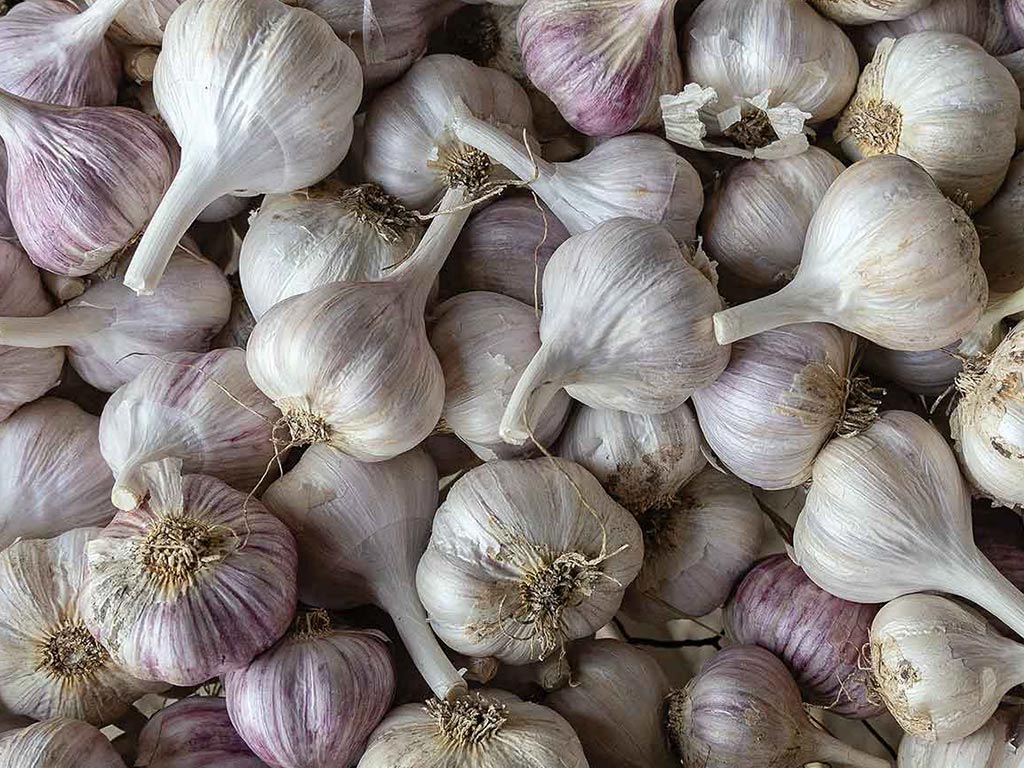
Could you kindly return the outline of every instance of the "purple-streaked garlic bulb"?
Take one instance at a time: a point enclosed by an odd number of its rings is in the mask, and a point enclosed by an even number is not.
[[[208,696],[189,696],[155,713],[141,730],[138,740],[138,755],[134,764],[138,768],[252,768],[267,768],[266,764],[257,757],[235,730],[230,720],[224,698]]]
[[[898,762],[899,768],[1020,768],[1019,735],[1024,724],[1020,705],[1007,703],[1000,706],[996,713],[984,725],[969,736],[944,744],[939,744],[917,736],[905,735],[899,745]]]
[[[779,768],[799,768],[809,762],[819,761],[856,768],[892,768],[890,762],[849,747],[812,723],[802,706],[799,689],[783,663],[768,651],[756,646],[746,645],[733,647],[719,652],[709,660],[684,688],[671,692],[668,697],[667,721],[670,740],[683,768],[732,768],[743,765]]]
[[[566,719],[578,734],[590,768],[672,768],[679,765],[670,752],[662,722],[664,700],[670,691],[669,682],[656,660],[646,652],[621,641],[609,639],[591,640],[575,643],[568,654],[572,671],[570,684],[552,692],[544,698],[544,703]]]
[[[57,384],[64,360],[64,351],[59,348],[30,349],[0,345],[0,368],[3,372],[3,379],[0,383],[0,421],[10,416],[17,408],[38,398]],[[0,315],[14,317],[37,317],[45,315],[53,309],[53,303],[44,289],[39,274],[22,251],[13,244],[0,240]]]
[[[148,466],[150,495],[137,510],[119,513],[88,546],[89,574],[85,586],[86,620],[90,629],[117,662],[136,675],[180,685],[198,685],[210,678],[247,665],[258,654],[273,644],[287,629],[295,612],[297,559],[294,539],[285,526],[258,501],[209,476],[180,474],[181,460],[167,459]]]
[[[120,283],[122,269],[117,270],[89,286],[84,293],[46,315],[32,318],[0,317],[0,344],[40,350],[65,346],[69,362],[86,382],[102,391],[112,392],[135,377],[153,362],[152,358],[175,352],[208,350],[212,339],[227,321],[231,306],[230,288],[222,272],[208,260],[178,249],[165,274],[164,288],[158,296],[138,296]]]
[[[693,402],[705,439],[720,461],[737,476],[755,486],[772,491],[797,486],[809,479],[816,455],[833,434],[854,434],[871,423],[878,402],[858,379],[851,383],[851,368],[858,341],[854,335],[826,323],[800,323],[766,331],[734,343],[728,367],[712,384],[693,393]]]
[[[269,764],[281,768],[332,768],[352,765],[361,754],[367,739],[390,708],[396,685],[395,670],[385,637],[381,632],[333,629],[326,610],[300,612],[290,632],[275,646],[261,654],[246,668],[228,673],[224,680],[228,712],[237,731],[256,754]]]
[[[787,665],[808,703],[846,717],[864,719],[881,714],[885,709],[872,692],[868,671],[863,668],[863,649],[868,640],[871,624],[880,606],[852,603],[833,596],[818,587],[783,553],[762,560],[738,584],[725,609],[725,625],[728,636],[738,644],[760,646],[772,652]]]
[[[530,440],[518,446],[504,442],[500,434],[500,424],[510,398],[521,376],[540,347],[539,320],[534,309],[512,298],[495,293],[475,291],[457,295],[437,308],[435,321],[430,332],[430,341],[441,365],[445,383],[445,402],[441,417],[447,427],[484,460],[524,458],[541,452]],[[537,442],[544,446],[550,445],[559,435],[567,417],[571,401],[566,392],[558,392],[531,425]]]
[[[893,383],[912,393],[928,396],[938,396],[950,389],[962,367],[962,360],[957,356],[958,342],[939,349],[919,352],[890,350],[871,343],[866,344],[861,366],[867,373]]]
[[[125,768],[124,763],[107,738],[100,730],[82,721],[65,718],[54,718],[19,729],[0,734],[0,763],[6,768]]]
[[[246,370],[244,350],[233,348],[201,353],[176,353],[153,360],[137,377],[114,392],[104,408],[100,424],[100,448],[116,479],[110,500],[117,509],[132,510],[142,503],[148,490],[143,465],[172,456],[182,460],[184,473],[210,475],[245,493],[255,490],[275,458],[273,427],[280,414],[253,383]]]
[[[22,246],[37,266],[60,275],[81,276],[95,271],[130,244],[148,222],[177,169],[178,149],[170,135],[157,121],[137,111],[119,107],[57,107],[29,101],[0,90],[0,135],[8,151],[7,209]]]
[[[616,136],[635,130],[661,128],[659,96],[676,92],[682,87],[682,71],[677,48],[674,17],[677,0],[615,0],[596,4],[585,0],[528,0],[521,9],[518,18],[518,37],[521,50],[523,71],[537,88],[552,100],[569,124],[584,134],[603,137]]]
[[[7,168],[8,164],[7,153],[2,141],[0,141],[0,241],[17,241],[17,236],[10,218],[7,203],[7,189],[6,191],[8,171]]]
[[[385,462],[362,463],[327,445],[314,445],[307,450],[294,469],[271,485],[263,497],[264,503],[294,532],[300,553],[299,596],[305,604],[340,610],[367,604],[378,605],[391,616],[404,644],[426,682],[438,697],[446,699],[465,691],[467,686],[441,649],[415,591],[416,565],[427,544],[438,497],[437,473],[428,455],[416,449]]]
[[[115,103],[122,72],[120,57],[115,47],[105,39],[105,33],[120,10],[133,0],[96,0],[91,7],[80,12],[73,4],[59,0],[27,0],[0,18],[0,89],[33,101],[70,106],[109,106]]]
[[[54,717],[71,717],[102,727],[115,721],[142,695],[167,688],[161,683],[136,679],[110,656],[90,632],[83,619],[83,586],[87,573],[86,544],[100,533],[99,528],[79,528],[50,539],[22,539],[0,552],[0,706],[9,711],[41,720]]]
[[[903,19],[930,5],[933,0],[809,0],[810,4],[823,15],[840,24],[859,25]]]
[[[688,483],[665,505],[648,510],[638,519],[644,538],[644,561],[636,580],[627,588],[622,608],[628,616],[646,623],[667,622],[678,618],[703,616],[725,603],[734,586],[755,561],[760,551],[764,534],[764,518],[748,485],[709,466]]]
[[[104,524],[110,520],[115,511],[110,504],[111,475],[102,458],[98,440],[99,419],[66,400],[47,396],[22,407],[12,417],[0,423],[0,453],[10,458],[0,464],[0,550],[19,538],[48,538],[76,528]]]

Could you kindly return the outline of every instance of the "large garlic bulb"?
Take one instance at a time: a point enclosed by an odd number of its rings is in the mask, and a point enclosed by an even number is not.
[[[980,318],[987,298],[987,285],[980,265],[978,235],[964,210],[944,197],[926,171],[914,162],[893,154],[867,158],[844,171],[829,189],[810,223],[800,265],[793,280],[773,295],[715,314],[715,333],[720,343],[728,343],[783,325],[813,321],[830,322],[889,349],[913,351],[933,350],[960,339]]]
[[[934,0],[809,0],[810,4],[822,14],[841,24],[857,25],[883,21],[903,19],[930,5]]]
[[[1016,145],[1016,127],[1021,108],[1020,92],[1006,68],[976,43],[961,36],[936,32],[923,32],[880,43],[871,62],[861,76],[856,95],[842,115],[834,135],[846,154],[854,160],[892,152],[918,162],[934,179],[942,192],[970,210],[979,209],[988,203],[1002,184]]]
[[[873,344],[866,344],[861,366],[863,370],[886,381],[894,383],[912,393],[928,396],[939,396],[950,389],[962,367],[961,359],[957,356],[958,344],[954,343],[938,349],[923,351],[904,351],[892,350]]]
[[[114,660],[89,631],[83,619],[83,583],[86,577],[86,544],[100,533],[96,528],[78,528],[51,539],[24,539],[0,551],[0,706],[9,711],[39,719],[70,717],[103,727],[117,719],[143,694],[163,690],[164,684],[138,680]]]
[[[1022,715],[1019,705],[1007,704],[1000,707],[986,724],[967,737],[943,745],[915,736],[907,735],[902,738],[899,747],[898,762],[899,768],[1020,768],[1020,757],[1017,735],[1020,731]]]
[[[590,635],[610,620],[619,607],[624,590],[637,574],[644,556],[641,530],[631,515],[606,494],[595,478],[578,465],[562,459],[543,458],[525,461],[497,461],[475,468],[454,483],[435,517],[430,541],[417,569],[417,590],[436,633],[450,648],[473,657],[491,656],[514,665],[540,660],[562,649],[568,641]]]
[[[94,727],[81,721],[64,718],[54,718],[0,735],[0,763],[7,768],[124,768],[124,764],[105,735]]]
[[[682,252],[666,228],[634,219],[616,218],[582,235],[573,236],[558,249],[545,270],[543,283],[544,309],[540,326],[541,347],[519,380],[502,420],[501,435],[508,441],[525,442],[537,417],[561,388],[588,406],[645,414],[665,413],[679,407],[694,391],[713,382],[728,363],[729,348],[715,343],[710,316],[722,306],[714,284],[697,265],[702,253]],[[636,311],[643,306],[644,323],[636,323]]]
[[[267,768],[266,764],[256,757],[234,729],[228,715],[225,698],[193,695],[182,699],[152,715],[138,736],[138,755],[134,764],[138,768],[252,768]]]
[[[989,204],[974,217],[981,241],[981,263],[987,276],[990,292],[994,294],[1010,294],[1024,287],[1024,260],[1021,256],[1024,251],[1024,153],[1019,153],[1011,162],[1003,185]]]

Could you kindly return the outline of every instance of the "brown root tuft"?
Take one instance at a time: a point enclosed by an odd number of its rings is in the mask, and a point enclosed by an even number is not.
[[[835,434],[841,438],[855,437],[875,423],[878,417],[878,410],[886,393],[884,388],[873,386],[868,376],[855,376],[847,379],[846,386],[847,390],[842,415],[835,428]]]
[[[426,703],[426,711],[434,719],[439,734],[453,746],[465,746],[479,744],[487,741],[501,729],[508,719],[507,708],[499,702],[489,701],[479,694],[472,694],[453,701],[441,701],[434,699]]]
[[[403,205],[397,198],[386,193],[376,184],[363,184],[345,190],[339,197],[339,201],[349,212],[357,220],[371,227],[383,241],[392,244],[399,242],[413,228],[418,226],[418,220],[415,214]]]
[[[889,101],[877,99],[854,100],[843,115],[836,131],[842,135],[847,133],[858,141],[864,154],[868,156],[893,153],[897,151],[902,131],[902,115],[899,109]]]
[[[159,519],[136,546],[135,556],[138,563],[162,585],[169,588],[179,588],[191,585],[199,573],[210,564],[222,560],[225,554],[224,547],[225,539],[221,532],[202,522],[182,515],[173,515]]]
[[[743,115],[742,119],[725,129],[723,134],[744,149],[752,150],[765,147],[778,140],[779,138],[769,119],[767,112],[760,109],[749,107],[749,112]]]
[[[92,635],[81,620],[63,619],[38,646],[39,659],[36,669],[43,671],[50,677],[65,683],[73,683],[86,679],[107,663],[110,657],[107,652]]]

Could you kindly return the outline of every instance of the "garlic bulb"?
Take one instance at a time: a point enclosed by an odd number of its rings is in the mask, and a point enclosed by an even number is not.
[[[439,698],[446,699],[466,691],[466,684],[438,645],[414,588],[416,565],[430,535],[430,527],[437,505],[438,486],[436,470],[428,457],[418,449],[384,462],[362,463],[327,445],[314,445],[306,451],[295,468],[271,485],[263,497],[265,503],[295,533],[300,554],[299,595],[304,603],[332,609],[345,609],[368,603],[378,605],[389,614],[423,678]]]
[[[224,349],[205,353],[182,353],[167,355],[150,363],[136,378],[116,390],[104,408],[100,424],[99,442],[103,456],[116,478],[110,500],[117,509],[132,510],[142,503],[149,489],[142,468],[146,464],[173,456],[183,461],[183,472],[212,476],[245,493],[255,489],[274,460],[273,426],[280,414],[252,382],[245,367],[245,352],[240,349]]]
[[[61,275],[80,276],[95,271],[131,243],[151,217],[177,166],[178,150],[167,131],[154,119],[130,109],[89,107],[63,108],[30,102],[0,90],[0,137],[6,145],[8,161],[8,213],[22,245],[36,266]]]
[[[961,358],[957,357],[958,344],[954,343],[935,350],[909,352],[892,350],[873,344],[866,344],[861,367],[872,375],[894,383],[913,393],[928,396],[938,396],[949,390],[962,366]]]
[[[214,336],[227,320],[231,304],[230,289],[221,271],[206,259],[178,250],[168,266],[164,288],[159,296],[140,297],[120,284],[120,268],[86,289],[84,293],[45,316],[32,318],[0,317],[0,344],[33,349],[67,348],[68,360],[86,382],[103,391],[112,392],[135,377],[157,357],[172,352],[205,350]]]
[[[246,197],[238,197],[228,194],[218,198],[205,207],[197,217],[197,222],[204,223],[214,223],[228,220],[240,214],[248,208],[250,203]]]
[[[986,724],[969,736],[946,744],[939,744],[911,735],[903,736],[899,746],[899,768],[1020,768],[1019,746],[1016,742],[1020,729],[1022,713],[1018,705],[1002,705]]]
[[[88,630],[82,618],[82,593],[86,572],[86,544],[100,533],[98,528],[79,528],[50,539],[23,539],[0,551],[0,671],[0,705],[12,712],[40,719],[69,716],[99,726],[108,725],[127,711],[133,702],[145,693],[163,690],[164,685],[137,679],[115,662]]]
[[[597,4],[583,0],[528,0],[518,14],[518,33],[523,70],[535,86],[552,100],[569,124],[584,134],[595,136],[617,136],[634,130],[660,128],[659,95],[680,90],[682,78],[673,17],[677,0],[618,0]]]
[[[558,442],[557,454],[580,465],[596,477],[611,497],[639,518],[646,512],[672,504],[678,491],[705,467],[706,461],[702,452],[702,435],[691,407],[686,403],[664,414],[646,415],[578,406],[570,416]]]
[[[8,163],[6,150],[3,145],[2,141],[0,141],[0,241],[7,241],[16,240],[17,236],[9,217],[7,202],[7,193],[6,189],[8,172],[7,167]]]
[[[973,41],[950,33],[922,32],[879,43],[873,59],[861,76],[856,94],[843,113],[834,134],[847,156],[855,160],[880,154],[895,153],[917,162],[932,176],[942,192],[970,210],[979,209],[989,202],[1002,184],[1016,145],[1016,127],[1021,108],[1021,94],[1006,68]]]
[[[521,700],[512,694],[497,689],[481,689],[452,702],[428,701],[427,705],[407,704],[392,710],[372,734],[356,768],[519,768],[589,768],[577,734],[562,717],[547,707]]]
[[[245,349],[256,322],[246,301],[237,275],[233,275],[228,278],[232,297],[231,309],[227,322],[211,343],[211,347],[216,349],[235,347]]]
[[[703,245],[709,257],[730,273],[762,292],[778,289],[790,279],[800,263],[805,237],[813,215],[829,187],[844,169],[843,164],[829,153],[816,147],[810,147],[806,152],[782,159],[739,163],[728,170],[709,199],[702,221]]]
[[[475,468],[454,483],[434,519],[431,538],[417,568],[417,589],[434,631],[450,648],[473,657],[491,656],[516,666],[545,658],[579,637],[589,636],[610,620],[619,607],[623,592],[639,571],[643,557],[642,533],[632,516],[605,493],[595,478],[579,466],[566,460],[545,458],[526,461],[497,461]]]
[[[120,58],[115,48],[103,37],[116,15],[130,0],[96,0],[91,8],[80,12],[74,5],[56,0],[29,0],[7,13],[0,22],[0,89],[34,101],[70,106],[107,106],[114,105],[122,72]]]
[[[854,48],[839,26],[817,14],[804,0],[773,0],[752,3],[745,0],[704,0],[689,19],[682,34],[683,67],[690,82],[679,94],[660,97],[666,135],[670,140],[693,148],[725,152],[744,157],[778,158],[803,152],[808,146],[805,124],[816,125],[839,113],[855,89],[859,65]]]
[[[641,414],[658,414],[677,409],[694,391],[713,382],[728,363],[729,348],[715,343],[710,316],[722,305],[713,283],[694,263],[702,254],[682,253],[667,229],[634,219],[620,218],[611,220],[582,235],[573,236],[558,249],[546,267],[543,283],[544,310],[540,325],[541,346],[517,384],[502,420],[501,435],[507,441],[524,442],[540,414],[561,388],[586,405]],[[644,324],[635,323],[636,306],[644,306]]]
[[[990,289],[988,301],[981,317],[974,327],[964,335],[956,350],[959,355],[968,358],[974,358],[992,353],[1008,334],[1003,321],[1024,312],[1024,286],[1011,293],[998,293]]]
[[[64,359],[64,351],[58,348],[37,349],[24,349],[0,345],[0,367],[3,371],[3,381],[0,385],[0,421],[10,416],[17,408],[38,398],[57,384]],[[16,246],[0,240],[0,315],[34,317],[45,315],[53,306],[42,285],[38,272]]]
[[[277,0],[186,0],[168,22],[153,80],[156,100],[162,116],[182,146],[181,166],[142,237],[125,277],[125,284],[140,293],[153,292],[177,243],[204,208],[222,195],[231,193],[242,196],[289,192],[317,182],[339,165],[347,152],[353,133],[352,119],[361,97],[361,76],[354,53],[334,35],[327,24],[310,12],[285,6]]]
[[[857,345],[856,337],[836,327],[820,323],[800,323],[766,331],[735,343],[728,367],[712,384],[695,392],[692,400],[706,440],[720,461],[733,473],[750,484],[772,491],[798,486],[809,479],[816,455],[833,434],[853,434],[871,424],[878,402],[862,379],[851,381],[851,369]]]
[[[987,299],[987,286],[979,261],[978,237],[965,211],[944,197],[926,171],[910,160],[892,154],[867,158],[844,171],[828,190],[812,219],[799,268],[792,281],[770,296],[717,313],[714,318],[716,337],[724,344],[788,324],[813,321],[828,321],[887,348],[910,351],[933,350],[959,339],[978,321]]]
[[[189,696],[155,713],[141,730],[138,740],[138,756],[134,764],[138,768],[244,768],[267,768],[266,764],[257,758],[234,729],[229,718],[224,698],[208,696]]]
[[[99,420],[69,401],[47,396],[22,407],[12,416],[0,424],[0,454],[9,458],[0,464],[0,550],[21,538],[48,538],[76,528],[106,524],[116,511],[110,507],[111,475],[101,456],[97,435]]]
[[[346,188],[331,179],[308,189],[286,195],[271,195],[265,198],[244,239],[239,258],[239,273],[247,302],[257,319],[282,300],[334,281],[366,281],[386,279],[393,268],[412,252],[423,231],[415,216],[394,198],[370,184]]]
[[[823,15],[838,23],[856,25],[903,19],[929,6],[933,0],[809,0],[810,4]]]
[[[995,294],[1006,294],[1015,292],[1024,287],[1024,260],[1020,257],[1024,249],[1024,184],[1024,153],[1020,153],[1011,161],[1005,182],[990,203],[973,218],[981,239],[981,263],[987,276],[990,291]]]
[[[257,501],[215,479],[201,475],[180,476],[181,460],[166,459],[146,467],[150,490],[149,498],[136,510],[118,513],[100,535],[87,544],[89,572],[85,587],[86,623],[115,661],[137,676],[181,685],[195,685],[245,665],[279,638],[290,624],[295,609],[297,560],[294,540],[288,530]],[[232,631],[210,633],[209,626],[230,627]]]
[[[871,661],[873,680],[888,709],[907,733],[930,742],[946,743],[969,736],[981,727],[995,712],[1002,697],[1013,687],[1024,682],[1024,646],[1002,636],[980,616],[938,595],[914,594],[896,599],[881,608],[871,627]]]
[[[763,516],[749,487],[744,483],[709,466],[683,487],[670,502],[647,511],[639,520],[644,537],[644,563],[636,579],[627,589],[622,608],[627,615],[641,622],[665,622],[684,617],[704,616],[724,604],[736,583],[756,560],[764,537]]]
[[[1019,0],[1004,0],[1003,8],[1005,15],[1005,21],[1014,40],[1018,45],[1024,46],[1024,3]]]
[[[477,291],[458,295],[439,306],[429,340],[438,357],[444,375],[445,402],[441,417],[450,429],[483,460],[521,458],[534,454],[536,450],[531,442],[517,447],[503,442],[498,429],[510,397],[524,371],[540,347],[539,320],[532,308],[514,299],[498,294]],[[549,445],[558,437],[569,411],[571,399],[561,390],[547,405],[532,426],[540,445]]]
[[[81,721],[64,718],[54,718],[0,735],[0,763],[7,768],[124,768],[124,764],[107,738],[98,729]]]

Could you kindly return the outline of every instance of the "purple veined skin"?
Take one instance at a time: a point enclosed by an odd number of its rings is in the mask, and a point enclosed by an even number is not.
[[[55,718],[3,733],[0,737],[0,764],[7,768],[125,768],[123,761],[100,730],[82,721],[65,718]]]
[[[758,645],[774,653],[787,665],[808,703],[846,717],[864,719],[881,714],[886,709],[880,701],[869,701],[869,671],[864,668],[862,647],[868,642],[871,623],[880,606],[852,603],[833,596],[818,587],[784,553],[766,558],[754,567],[738,585],[725,610],[725,623],[728,634],[736,643]]]
[[[134,764],[138,768],[252,768],[267,768],[266,764],[253,753],[233,727],[228,714],[225,699],[221,697],[189,696],[154,714],[143,728],[138,738],[138,756]]]

